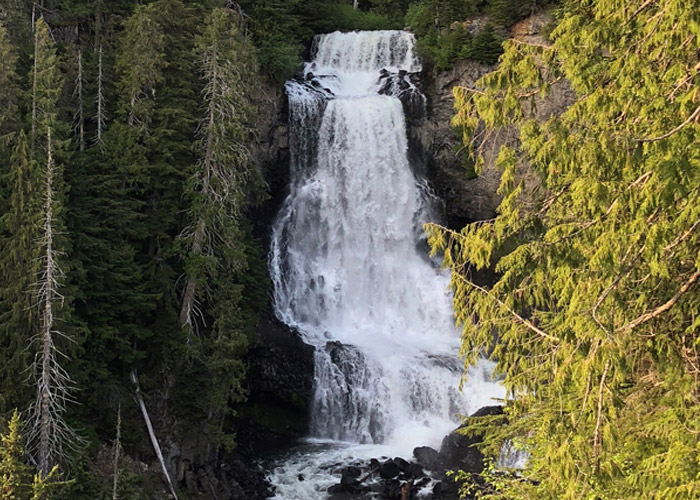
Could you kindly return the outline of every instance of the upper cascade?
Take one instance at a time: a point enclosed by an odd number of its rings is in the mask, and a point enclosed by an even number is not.
[[[362,31],[343,33],[338,31],[331,33],[316,36],[314,42],[315,52],[314,63],[320,67],[330,68],[343,72],[373,72],[385,69],[392,71],[420,72],[422,68],[421,63],[415,52],[415,38],[413,34],[407,31],[385,30],[378,31]]]

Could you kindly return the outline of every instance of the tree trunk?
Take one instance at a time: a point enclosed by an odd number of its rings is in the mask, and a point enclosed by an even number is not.
[[[135,386],[135,395],[147,428],[151,442],[158,459],[172,495],[175,500],[178,500],[177,495],[166,466],[162,452],[157,439],[148,413],[143,399],[138,381],[138,377],[136,372],[134,369],[131,373],[131,378],[132,382]]]
[[[45,260],[43,272],[44,283],[42,292],[43,306],[41,321],[41,340],[42,344],[41,359],[41,373],[38,390],[39,394],[39,448],[38,452],[39,470],[42,478],[46,478],[51,469],[51,457],[52,453],[51,430],[53,424],[51,413],[51,389],[52,385],[51,366],[53,343],[52,338],[54,285],[56,277],[56,270],[53,249],[53,230],[52,226],[53,216],[52,210],[53,196],[53,165],[51,135],[50,127],[47,132],[47,156],[45,218]]]
[[[78,109],[76,110],[76,114],[79,142],[79,149],[81,152],[85,150],[84,127],[84,114],[83,91],[83,75],[82,52],[82,47],[78,51],[78,73],[76,81],[76,87],[75,94],[77,99]]]
[[[104,106],[103,83],[103,50],[102,45],[99,46],[98,65],[98,79],[97,102],[97,111],[96,120],[97,124],[96,137],[96,145],[102,145],[102,133],[105,127],[106,116]]]
[[[117,493],[119,473],[119,467],[118,469],[121,447],[121,403],[119,403],[117,419],[116,437],[115,439],[113,467],[113,485],[112,500],[118,500]]]

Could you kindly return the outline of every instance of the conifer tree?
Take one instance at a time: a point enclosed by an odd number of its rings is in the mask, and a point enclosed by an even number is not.
[[[5,27],[0,20],[0,140],[3,140],[3,136],[10,131],[15,129],[18,119],[19,108],[18,104],[19,96],[18,80],[16,71],[17,55],[13,46],[12,46]]]
[[[508,40],[499,68],[479,81],[476,88],[455,89],[459,111],[454,123],[465,130],[465,139],[480,166],[483,162],[472,138],[477,126],[516,126],[521,133],[518,147],[502,147],[496,163],[503,169],[500,188],[503,199],[496,219],[473,224],[458,232],[430,225],[430,242],[453,270],[452,284],[457,321],[463,325],[463,352],[471,362],[484,352],[492,353],[511,395],[508,425],[492,429],[490,453],[497,455],[505,438],[526,448],[530,458],[522,477],[501,481],[481,498],[564,499],[697,498],[700,491],[700,465],[697,452],[700,417],[698,348],[700,297],[700,156],[700,75],[696,49],[700,45],[699,12],[680,2],[660,3],[640,0],[622,3],[606,0],[583,2],[568,0],[548,46]],[[568,80],[577,98],[567,111],[540,124],[532,118],[538,98]],[[526,193],[516,170],[524,159],[540,175],[540,188]],[[500,277],[491,288],[471,281],[471,270],[494,265]]]
[[[28,404],[28,396],[25,379],[30,360],[29,343],[36,331],[36,311],[32,308],[33,302],[30,288],[38,273],[38,259],[41,251],[37,244],[41,226],[41,178],[35,162],[31,161],[28,140],[24,132],[19,132],[10,164],[9,185],[11,192],[8,209],[0,219],[1,234],[0,247],[3,257],[0,261],[0,355],[0,411],[4,414],[16,407]]]
[[[4,500],[28,500],[30,488],[29,479],[31,476],[29,468],[24,462],[24,450],[21,433],[21,423],[19,413],[15,410],[8,424],[8,429],[6,434],[0,436],[0,497]]]
[[[162,72],[165,65],[164,56],[164,37],[160,28],[150,15],[148,7],[144,6],[138,6],[135,11],[124,24],[124,30],[119,41],[116,62],[116,69],[122,75],[118,87],[122,94],[122,101],[121,112],[128,124],[139,128],[143,133],[147,133],[152,117],[153,99],[156,85],[163,79]]]
[[[250,103],[255,91],[255,56],[251,46],[240,34],[231,19],[231,14],[223,9],[215,9],[208,18],[203,35],[198,39],[196,52],[200,61],[204,84],[203,94],[206,107],[206,117],[201,125],[199,146],[201,153],[197,171],[191,180],[189,193],[192,200],[190,215],[191,221],[182,236],[188,247],[186,267],[187,277],[180,315],[181,324],[190,329],[195,328],[197,305],[205,296],[211,284],[207,284],[207,277],[212,277],[222,265],[237,266],[242,259],[240,255],[241,240],[240,223],[247,199],[262,186],[262,177],[258,167],[254,164],[247,145],[254,134],[254,108]]]
[[[39,348],[33,368],[37,387],[36,399],[31,409],[31,415],[29,440],[37,462],[41,479],[46,479],[57,464],[67,459],[69,452],[78,442],[78,437],[65,421],[66,406],[72,399],[73,383],[69,375],[61,365],[60,360],[61,353],[56,345],[56,337],[61,335],[56,329],[58,311],[63,305],[64,298],[59,291],[64,277],[58,262],[58,251],[56,246],[57,216],[60,202],[57,198],[54,185],[58,171],[55,167],[52,151],[51,127],[47,131],[47,161],[44,174],[45,193],[42,217],[43,232],[41,240],[42,256],[36,283],[36,307],[39,313],[39,332],[35,339]]]

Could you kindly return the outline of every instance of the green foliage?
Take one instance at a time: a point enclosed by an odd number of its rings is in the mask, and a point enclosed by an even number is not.
[[[118,88],[122,95],[121,116],[127,120],[130,125],[137,125],[144,133],[148,130],[152,116],[153,98],[156,85],[162,81],[165,62],[164,46],[165,40],[161,27],[153,20],[152,15],[153,10],[143,6],[138,6],[133,15],[128,18],[124,25],[124,30],[119,39],[119,46],[116,59],[115,68],[121,76]]]
[[[62,481],[58,479],[58,468],[54,466],[47,476],[42,478],[39,474],[32,474],[31,467],[27,465],[21,433],[22,424],[19,413],[15,410],[8,424],[7,433],[0,435],[0,497],[4,500],[52,500],[66,486],[70,485],[71,481]]]
[[[489,5],[488,12],[492,21],[498,25],[505,27],[507,27],[515,23],[518,17],[518,3],[514,0],[490,0]]]
[[[229,442],[235,431],[227,417],[230,403],[245,400],[245,353],[262,309],[268,301],[265,258],[247,219],[249,209],[264,197],[265,186],[259,168],[249,154],[258,139],[262,79],[259,71],[260,59],[236,12],[217,1],[156,1],[150,2],[89,0],[48,2],[45,19],[38,16],[36,31],[31,29],[31,8],[26,2],[0,0],[0,210],[0,414],[28,406],[33,392],[26,382],[37,325],[32,286],[38,279],[45,177],[47,132],[50,125],[56,162],[56,220],[58,257],[65,273],[60,290],[65,299],[56,320],[57,329],[70,334],[75,343],[56,337],[61,350],[70,357],[63,364],[79,388],[80,405],[70,406],[67,418],[96,442],[112,439],[113,427],[109,412],[132,391],[127,375],[137,368],[144,388],[156,402],[170,408],[168,417],[201,427],[210,424],[211,438]],[[217,206],[202,197],[202,163],[210,137],[216,144],[212,159],[229,170],[233,183],[225,189],[215,181],[215,192],[233,223],[221,223]],[[191,273],[202,281],[197,293],[203,320],[191,345],[179,321],[183,284]],[[215,112],[218,106],[235,108],[235,118],[207,127],[209,103],[204,60],[214,61],[230,92],[213,103]],[[85,137],[95,137],[98,46],[103,48],[103,85],[107,119],[100,144],[88,140],[81,149],[77,134],[78,107],[83,108]],[[194,255],[185,235],[193,220],[201,215],[221,238],[212,255]],[[149,451],[141,418],[136,407],[126,409],[124,445],[128,452],[146,461]],[[311,30],[300,22],[279,20],[286,28],[275,36],[293,33],[294,41],[310,38]],[[73,485],[64,498],[96,498],[98,489],[81,480],[84,488]],[[77,49],[82,49],[82,94],[77,93]],[[301,44],[287,52],[287,71],[297,63]],[[135,484],[130,488],[134,499],[149,489]],[[69,144],[70,120],[75,120],[75,135]],[[42,483],[37,483],[37,495],[42,496]]]
[[[346,4],[331,5],[320,15],[317,23],[315,23],[315,28],[323,32],[328,31],[378,30],[387,29],[398,29],[402,28],[400,18],[392,17],[380,13],[376,11],[366,11],[355,9],[350,5]]]
[[[13,129],[18,117],[19,98],[18,77],[16,70],[16,66],[18,57],[13,46],[11,45],[6,29],[0,20],[0,138]],[[15,120],[15,124],[11,123]]]
[[[262,39],[259,43],[259,58],[261,66],[269,77],[276,82],[280,83],[292,75],[301,62],[300,54],[302,49],[299,43],[292,44],[286,41],[283,35],[277,34],[273,34]]]
[[[20,416],[16,410],[8,423],[7,433],[0,436],[0,498],[7,500],[21,500],[29,498],[30,486],[28,479],[31,475],[29,467],[24,462],[24,450],[22,442]]]
[[[474,38],[472,46],[468,53],[469,57],[484,64],[495,64],[498,60],[499,56],[503,53],[502,44],[502,39],[496,32],[493,25],[489,24]]]
[[[0,262],[0,339],[2,362],[0,366],[2,383],[0,387],[0,412],[6,414],[14,408],[28,403],[28,388],[21,382],[26,378],[21,375],[29,367],[30,355],[27,349],[27,340],[34,335],[37,322],[30,286],[36,279],[40,249],[36,244],[41,230],[41,180],[40,173],[35,163],[31,161],[28,140],[21,130],[16,141],[7,181],[11,191],[8,210],[1,217],[2,238],[0,242],[3,258]]]
[[[496,457],[505,439],[528,450],[530,458],[522,478],[502,477],[497,489],[483,492],[481,498],[526,499],[694,499],[700,494],[700,462],[697,448],[700,419],[697,353],[700,301],[700,167],[699,144],[700,80],[696,49],[700,42],[700,12],[681,3],[660,5],[641,1],[620,3],[608,0],[584,2],[566,1],[550,47],[509,40],[498,68],[477,82],[478,91],[457,88],[457,126],[463,128],[469,150],[477,126],[492,130],[511,125],[521,132],[518,146],[501,148],[496,164],[502,169],[499,216],[493,221],[475,223],[458,232],[434,226],[428,228],[433,251],[444,253],[445,264],[451,267],[456,318],[463,327],[463,353],[471,363],[483,352],[492,353],[512,399],[508,406],[508,425],[491,428],[487,452]],[[539,98],[570,81],[576,100],[563,114],[538,122],[532,118]],[[486,289],[470,282],[470,268],[495,267],[500,279]],[[539,188],[527,193],[517,171],[523,160],[539,175]]]
[[[452,68],[457,60],[473,60],[485,64],[494,64],[502,52],[501,43],[505,37],[502,29],[511,25],[520,18],[515,4],[510,0],[492,0],[485,5],[469,2],[436,2],[428,0],[423,0],[408,7],[405,20],[418,37],[418,47],[425,57],[432,62],[437,70],[443,71]],[[470,17],[480,13],[480,9],[485,9],[495,23],[501,27],[497,30],[493,24],[488,24],[473,36],[463,24]]]

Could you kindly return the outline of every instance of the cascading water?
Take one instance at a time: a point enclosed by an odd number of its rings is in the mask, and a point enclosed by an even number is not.
[[[439,446],[441,438],[455,427],[460,417],[504,395],[502,389],[490,379],[491,366],[486,363],[472,370],[467,387],[458,392],[462,366],[457,357],[460,336],[453,324],[451,298],[447,291],[449,277],[429,260],[424,250],[422,224],[431,219],[430,198],[423,179],[416,177],[409,160],[404,102],[422,102],[422,96],[409,77],[422,69],[414,53],[414,36],[401,30],[325,34],[315,38],[315,60],[305,66],[304,77],[288,82],[292,163],[291,191],[273,228],[270,267],[275,289],[275,305],[278,318],[299,330],[307,342],[315,346],[315,394],[312,411],[311,438],[347,443],[323,447],[323,451],[300,451],[273,470],[271,478],[280,499],[317,499],[334,478],[324,478],[323,465],[352,456],[384,454],[410,455],[415,445]],[[304,471],[306,482],[299,484],[299,471]]]

